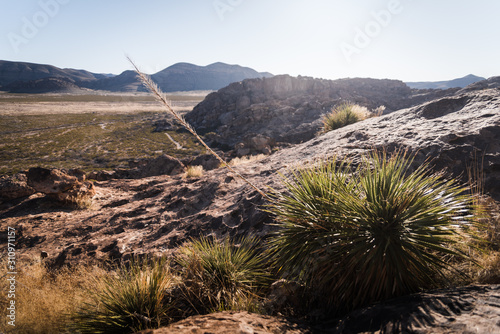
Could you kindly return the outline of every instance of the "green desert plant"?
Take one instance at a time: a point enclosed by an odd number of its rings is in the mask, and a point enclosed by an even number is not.
[[[269,277],[266,267],[266,257],[262,251],[257,238],[245,237],[233,242],[227,237],[221,240],[213,238],[202,237],[197,240],[192,240],[181,247],[176,259],[183,269],[183,293],[187,306],[191,309],[191,313],[202,314],[222,310],[245,310],[254,311],[258,308],[259,292],[268,282]]]
[[[353,124],[368,117],[368,110],[357,105],[347,102],[345,102],[338,105],[331,110],[331,112],[325,115],[322,120],[323,121],[323,125],[321,133],[325,133],[348,125]]]
[[[288,192],[284,194],[276,194],[270,209],[276,216],[278,230],[270,244],[276,256],[276,263],[281,273],[288,278],[303,280],[320,300],[325,297],[327,302],[336,312],[349,310],[372,302],[410,293],[437,286],[451,265],[446,261],[446,257],[467,257],[460,250],[460,243],[467,238],[467,227],[473,222],[470,214],[471,198],[465,189],[453,180],[445,180],[442,173],[432,173],[426,162],[411,172],[413,158],[402,152],[397,152],[390,157],[385,153],[374,153],[365,157],[354,171],[351,162],[332,160],[313,167],[294,171],[289,179],[283,180]]]
[[[80,333],[131,333],[150,328],[156,328],[169,323],[171,310],[173,310],[173,306],[167,299],[168,289],[175,285],[176,280],[166,264],[165,260],[158,260],[144,261],[134,260],[127,266],[122,264],[117,270],[115,275],[109,275],[96,281],[93,288],[89,292],[94,302],[86,303],[72,316],[74,329]]]

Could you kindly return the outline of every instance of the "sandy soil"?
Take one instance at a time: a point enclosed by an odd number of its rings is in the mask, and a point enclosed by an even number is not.
[[[150,95],[146,93],[122,94],[110,94],[106,95],[100,94],[85,95],[61,94],[57,95],[53,94],[28,95],[0,93],[0,115],[30,115],[63,113],[61,114],[96,113],[124,113],[147,112],[158,111],[162,110],[162,106],[155,100],[147,100]],[[166,95],[170,101],[174,111],[185,112],[192,110],[210,92],[206,91],[196,91],[192,92],[186,92],[170,93]]]

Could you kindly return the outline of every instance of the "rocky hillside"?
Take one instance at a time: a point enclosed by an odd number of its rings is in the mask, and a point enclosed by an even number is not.
[[[66,78],[50,77],[48,78],[38,79],[25,82],[20,82],[18,81],[7,85],[2,88],[11,93],[27,93],[31,94],[48,93],[74,93],[83,92],[87,89],[81,88],[73,82]]]
[[[282,75],[271,78],[252,79],[234,83],[208,96],[187,115],[186,119],[202,134],[213,132],[208,138],[212,140],[213,145],[229,149],[235,148],[244,154],[267,151],[279,142],[291,143],[295,144],[309,140],[314,137],[321,127],[321,117],[342,101],[352,101],[373,110],[384,105],[386,113],[416,105],[438,97],[452,95],[458,89],[444,90],[412,90],[402,82],[397,80],[357,79],[324,80],[305,77],[294,77]]]
[[[263,236],[271,230],[272,218],[262,211],[265,200],[240,180],[230,175],[223,169],[208,170],[202,178],[186,179],[178,171],[183,168],[177,161],[174,175],[160,175],[153,173],[144,174],[145,178],[101,181],[95,183],[96,196],[91,210],[69,211],[54,204],[51,198],[36,194],[24,198],[5,200],[16,186],[4,180],[4,202],[0,208],[1,226],[17,226],[20,232],[19,247],[23,253],[36,255],[45,250],[54,259],[61,255],[65,260],[120,258],[135,253],[168,252],[188,238],[204,234],[233,235],[252,233]],[[474,162],[474,155],[484,158],[485,189],[496,201],[500,200],[500,89],[488,89],[442,98],[376,118],[372,118],[325,134],[303,143],[280,151],[261,161],[235,167],[261,189],[267,190],[269,186],[280,190],[280,172],[285,173],[287,168],[336,154],[356,158],[374,148],[405,148],[417,153],[415,164],[420,164],[432,157],[436,169],[446,168],[454,176],[465,176],[467,167]]]

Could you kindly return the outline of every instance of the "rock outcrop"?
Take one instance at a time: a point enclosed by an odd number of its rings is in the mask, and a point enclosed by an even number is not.
[[[0,178],[0,200],[10,200],[25,197],[33,194],[37,191],[28,185],[27,177],[25,173],[19,173],[12,176],[4,176]]]
[[[53,169],[48,169],[36,167],[28,170],[27,177],[27,183],[36,191],[54,197],[59,201],[67,203],[90,202],[96,193],[93,183],[85,180],[85,173],[76,169],[65,170]]]
[[[402,82],[396,80],[354,79],[327,80],[304,77],[297,78],[286,75],[270,78],[250,79],[235,83],[209,95],[186,116],[186,120],[202,134],[207,134],[213,145],[226,149],[234,149],[251,153],[265,153],[277,143],[283,142],[296,144],[312,139],[321,127],[321,117],[342,101],[352,101],[373,110],[378,107],[385,106],[386,113],[419,104],[434,98],[453,94],[458,89],[446,90],[412,90]],[[265,145],[254,145],[248,144],[256,141],[261,142],[262,137],[268,138]]]
[[[203,334],[207,333],[228,334],[301,334],[312,333],[306,326],[297,324],[281,317],[274,317],[246,312],[233,312],[228,311],[199,316],[193,316],[181,321],[172,324],[166,327],[155,330],[145,330],[136,334]]]
[[[452,289],[431,291],[403,297],[387,301],[353,312],[340,320],[318,326],[316,331],[327,334],[370,333],[376,334],[389,333],[453,334],[474,333],[500,333],[500,284],[491,286],[471,286]]]
[[[198,316],[193,316],[159,329],[142,331],[137,334],[176,334],[193,333],[197,334],[210,333],[279,334],[283,333],[294,334],[304,333],[345,334],[368,333],[374,334],[393,333],[448,334],[479,333],[500,333],[500,285],[484,286],[477,286],[466,287],[425,292],[390,300],[357,310],[342,318],[329,321],[319,322],[310,327],[303,324],[298,324],[284,318],[259,315],[246,312],[222,312]]]

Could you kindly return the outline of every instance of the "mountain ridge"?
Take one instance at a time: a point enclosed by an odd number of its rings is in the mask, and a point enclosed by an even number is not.
[[[421,82],[405,82],[410,88],[419,89],[437,89],[460,88],[464,88],[469,85],[481,81],[486,80],[486,78],[477,76],[472,74],[470,74],[463,77],[450,80],[442,81],[437,81],[433,82],[429,81]]]
[[[54,86],[54,82],[68,82],[74,90],[78,88],[85,89],[103,90],[117,92],[129,92],[146,91],[132,70],[126,70],[118,75],[100,74],[82,70],[67,68],[63,69],[52,65],[23,62],[17,62],[0,60],[0,90],[14,92],[32,93],[49,92],[61,92],[60,85]],[[199,90],[217,90],[235,82],[250,78],[273,77],[270,72],[258,72],[251,68],[238,65],[232,65],[220,62],[216,62],[205,66],[201,66],[185,62],[179,62],[151,75],[152,78],[164,92]]]

